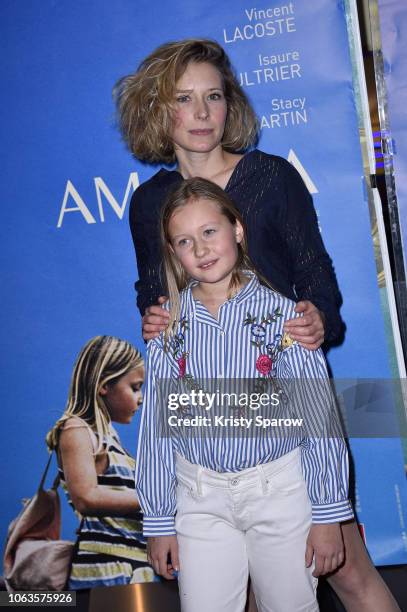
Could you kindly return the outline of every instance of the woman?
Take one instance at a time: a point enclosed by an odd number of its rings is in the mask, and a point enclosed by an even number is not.
[[[318,348],[324,340],[332,343],[340,338],[343,326],[339,315],[340,297],[331,262],[322,242],[314,209],[308,192],[295,169],[284,159],[255,150],[242,154],[256,141],[257,125],[255,115],[234,76],[227,55],[216,42],[207,40],[187,40],[162,45],[144,60],[137,71],[119,82],[115,91],[122,133],[134,155],[145,162],[177,163],[176,171],[163,169],[136,190],[130,206],[130,224],[136,251],[139,279],[136,284],[138,305],[143,318],[143,334],[145,339],[153,338],[166,327],[169,315],[156,304],[165,300],[160,274],[159,212],[166,195],[184,179],[199,176],[209,179],[224,189],[240,211],[247,227],[249,254],[256,268],[280,292],[297,302],[296,312],[304,316],[287,322],[284,329],[305,347],[311,349]],[[346,559],[344,564],[328,579],[348,610],[357,612],[396,611],[398,607],[370,561],[355,522],[342,523]]]

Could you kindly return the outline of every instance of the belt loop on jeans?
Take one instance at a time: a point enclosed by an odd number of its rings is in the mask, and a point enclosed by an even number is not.
[[[197,465],[196,483],[197,487],[197,492],[199,496],[202,496],[202,485],[201,481],[203,468],[199,465]]]
[[[266,478],[263,467],[262,465],[256,465],[256,469],[259,475],[259,477],[261,481],[263,493],[266,494],[268,490],[267,483],[268,485],[268,481]]]

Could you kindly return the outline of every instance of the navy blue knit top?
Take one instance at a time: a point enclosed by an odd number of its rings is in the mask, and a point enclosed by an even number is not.
[[[256,269],[267,278],[273,287],[284,295],[294,300],[309,300],[326,315],[326,342],[336,342],[342,335],[343,325],[339,312],[341,298],[331,260],[324,247],[311,197],[299,174],[291,164],[280,157],[253,150],[245,155],[237,164],[226,186],[225,190],[241,213],[246,226],[249,254]],[[138,307],[142,315],[147,306],[157,303],[157,297],[166,294],[165,283],[161,269],[161,252],[159,230],[159,211],[169,192],[178,186],[183,177],[179,172],[162,169],[139,187],[132,196],[130,207],[130,226],[135,247],[139,279],[135,284]]]

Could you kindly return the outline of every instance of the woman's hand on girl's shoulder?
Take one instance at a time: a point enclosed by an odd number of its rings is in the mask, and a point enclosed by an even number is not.
[[[147,307],[142,318],[142,334],[145,341],[158,337],[159,334],[166,329],[170,316],[168,311],[161,306],[169,299],[165,296],[160,296],[158,299],[158,304]]]
[[[284,326],[284,331],[288,333],[293,340],[297,341],[305,348],[309,350],[317,350],[323,344],[325,335],[325,315],[313,304],[308,300],[304,300],[297,303],[295,309],[295,313],[302,313],[303,316],[288,320]]]

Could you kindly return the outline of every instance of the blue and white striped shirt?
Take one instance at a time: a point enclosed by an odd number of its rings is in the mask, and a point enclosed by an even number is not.
[[[136,477],[136,489],[144,516],[144,536],[175,535],[176,493],[175,452],[190,462],[218,472],[235,472],[274,460],[300,446],[303,472],[312,506],[313,523],[327,523],[347,520],[354,517],[348,497],[348,460],[347,451],[327,388],[329,384],[323,351],[308,351],[296,343],[282,350],[283,322],[296,316],[294,302],[260,284],[256,276],[252,275],[249,282],[233,297],[220,306],[217,321],[199,301],[194,299],[190,286],[181,293],[181,324],[176,333],[176,350],[165,350],[162,334],[148,343],[145,392],[139,435]],[[308,434],[300,428],[290,435],[271,435],[270,429],[259,427],[256,433],[245,433],[241,427],[234,436],[218,430],[213,436],[201,427],[201,434],[184,427],[170,427],[172,435],[166,435],[162,425],[171,416],[178,418],[182,413],[168,410],[162,400],[163,380],[178,389],[186,381],[217,381],[221,384],[222,379],[243,379],[264,378],[271,375],[283,383],[283,389],[294,383],[294,390],[289,392],[285,415],[298,415],[299,402],[295,400],[306,380],[305,394],[308,400],[303,422],[309,421]],[[210,421],[211,412],[200,407],[194,414],[205,414]]]

